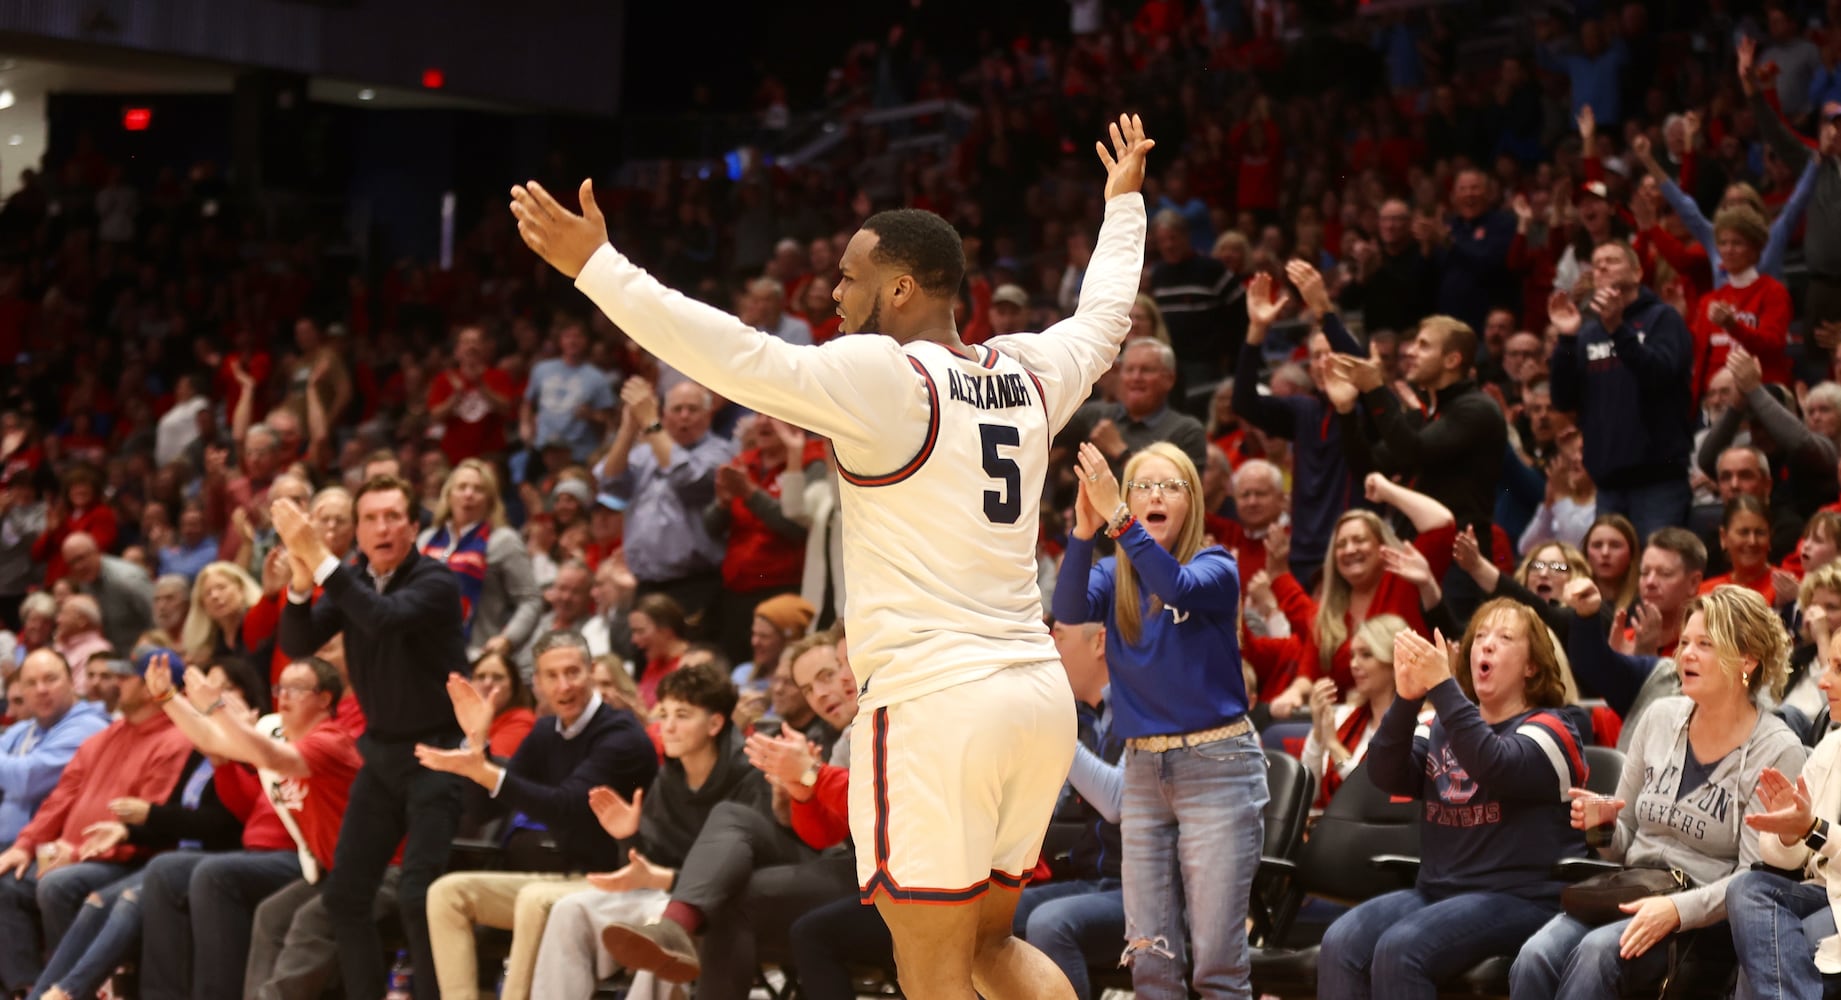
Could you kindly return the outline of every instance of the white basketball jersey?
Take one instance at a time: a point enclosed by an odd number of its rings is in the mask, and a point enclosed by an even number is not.
[[[1051,435],[1068,421],[1119,353],[1142,268],[1146,223],[1143,199],[1136,193],[1111,197],[1074,314],[1040,333],[999,337],[960,356],[944,345],[920,340],[903,345],[877,334],[842,336],[817,347],[790,345],[663,286],[608,245],[594,252],[575,284],[636,341],[663,361],[734,402],[830,438],[842,475],[845,613],[852,672],[865,690],[862,707],[875,708],[965,683],[1014,665],[1056,658],[1043,616],[1036,572],[1038,517]]]
[[[865,708],[916,697],[1014,665],[1056,658],[1045,626],[1036,569],[1040,506],[1052,433],[1041,381],[1014,358],[982,345],[968,348],[975,357],[963,357],[938,344],[917,341],[903,349],[929,399],[930,415],[924,444],[902,467],[890,469],[839,469],[844,523],[844,577],[847,582],[846,621],[872,623],[881,652],[871,677],[860,674]]]

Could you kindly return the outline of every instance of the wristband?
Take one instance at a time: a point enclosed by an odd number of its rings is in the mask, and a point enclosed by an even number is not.
[[[1121,501],[1108,519],[1107,526],[1107,532],[1109,536],[1115,538],[1132,519],[1129,506]]]
[[[1136,521],[1135,517],[1127,513],[1123,521],[1108,529],[1108,536],[1116,540],[1132,526]]]
[[[660,432],[664,429],[661,421],[655,421],[642,429],[642,436],[650,436]]]
[[[174,696],[174,692],[171,688],[160,695],[155,696],[154,701],[156,705],[163,705],[172,700]]]
[[[1828,837],[1829,825],[1826,820],[1817,817],[1811,829],[1803,838],[1803,842],[1813,850],[1819,852],[1825,847]]]
[[[213,715],[225,707],[225,702],[224,698],[220,697],[204,710],[203,714],[208,717]]]

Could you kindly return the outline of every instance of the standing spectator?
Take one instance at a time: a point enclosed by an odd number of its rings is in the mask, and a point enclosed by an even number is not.
[[[1424,859],[1413,887],[1371,898],[1335,921],[1323,937],[1319,996],[1358,999],[1372,996],[1437,995],[1439,985],[1487,958],[1516,948],[1557,913],[1562,884],[1551,872],[1555,862],[1584,855],[1583,839],[1567,826],[1567,792],[1587,778],[1578,723],[1565,713],[1566,673],[1548,630],[1533,610],[1510,599],[1496,599],[1477,610],[1454,660],[1441,635],[1436,646],[1406,628],[1396,633],[1393,669],[1398,696],[1388,708],[1367,754],[1369,778],[1384,792],[1420,800],[1419,832]],[[1429,700],[1436,716],[1421,736],[1420,710]]]
[[[1621,36],[1614,36],[1607,41],[1605,28],[1598,22],[1587,18],[1580,23],[1577,52],[1562,54],[1548,36],[1536,50],[1537,62],[1542,70],[1562,74],[1569,78],[1571,86],[1571,112],[1575,116],[1590,111],[1598,121],[1610,126],[1622,124],[1623,114],[1620,75],[1629,58],[1628,50]]]
[[[190,581],[195,579],[204,567],[217,560],[219,547],[217,540],[210,537],[203,507],[196,503],[188,503],[181,511],[171,545],[160,547],[157,554],[159,575],[179,575]]]
[[[1689,325],[1694,341],[1696,399],[1704,393],[1714,373],[1725,366],[1730,351],[1741,348],[1759,360],[1765,382],[1786,386],[1791,380],[1791,360],[1788,349],[1789,329],[1793,310],[1789,293],[1780,281],[1756,268],[1769,233],[1763,218],[1749,208],[1737,206],[1720,210],[1713,225],[1727,281],[1699,299]]]
[[[628,616],[632,644],[635,654],[635,679],[640,696],[649,712],[656,705],[658,681],[678,669],[689,645],[684,637],[687,627],[683,609],[666,594],[650,594],[638,599]]]
[[[1691,414],[1692,341],[1680,315],[1640,283],[1640,263],[1627,243],[1613,242],[1596,248],[1592,257],[1594,292],[1589,320],[1568,294],[1554,293],[1549,304],[1550,319],[1560,335],[1552,360],[1552,387],[1555,407],[1577,413],[1585,441],[1584,464],[1598,490],[1598,511],[1628,516],[1643,536],[1686,520],[1692,492],[1684,472],[1692,437]]]
[[[1115,469],[1121,469],[1130,457],[1155,442],[1168,441],[1184,452],[1199,469],[1206,461],[1207,435],[1199,419],[1169,407],[1169,397],[1176,384],[1178,355],[1168,346],[1149,338],[1128,340],[1120,358],[1121,375],[1118,402],[1096,402],[1083,405],[1059,437],[1066,444],[1089,440],[1097,446]]]
[[[29,470],[7,472],[0,476],[0,622],[10,627],[21,623],[20,609],[28,591],[42,579],[34,566],[33,551],[37,540],[46,528],[47,506],[40,498],[34,473]]]
[[[504,425],[517,411],[517,393],[509,373],[493,365],[492,351],[483,328],[469,324],[456,334],[453,367],[431,380],[426,403],[429,416],[439,430],[442,451],[456,467],[466,459],[500,453],[506,448]]]
[[[1545,496],[1535,515],[1521,535],[1517,550],[1527,553],[1543,542],[1556,541],[1584,549],[1589,529],[1596,523],[1596,490],[1583,464],[1583,440],[1577,429],[1569,428],[1556,437],[1557,449],[1547,468]]]
[[[1240,595],[1234,560],[1216,546],[1203,547],[1203,512],[1193,489],[1200,476],[1181,450],[1159,443],[1136,454],[1125,467],[1125,502],[1103,454],[1089,443],[1081,449],[1077,521],[1055,593],[1055,618],[1067,626],[1103,619],[1107,634],[1116,735],[1127,742],[1122,812],[1124,896],[1129,944],[1124,956],[1138,991],[1158,996],[1181,995],[1187,987],[1205,995],[1245,995],[1251,977],[1245,915],[1264,830],[1258,817],[1268,797],[1263,759],[1247,713],[1249,706],[1238,642]],[[1120,547],[1118,557],[1092,564],[1093,538],[1103,526]],[[1188,927],[1188,948],[1169,948],[1180,940],[1182,927]],[[1169,881],[1181,871],[1179,890]]]
[[[76,532],[66,536],[61,549],[68,577],[76,592],[94,597],[101,612],[103,629],[110,643],[119,651],[131,650],[142,632],[152,625],[152,580],[143,569],[115,556],[104,555],[95,539],[86,533]]]
[[[416,544],[422,554],[448,565],[460,590],[464,608],[463,625],[469,658],[485,654],[508,655],[527,644],[542,613],[543,599],[533,574],[529,552],[516,530],[508,526],[496,475],[488,464],[477,458],[462,459],[445,480],[431,527],[421,533]]]
[[[531,370],[520,421],[521,433],[526,445],[548,446],[551,442],[566,442],[574,461],[586,461],[599,439],[599,427],[611,421],[615,400],[606,375],[587,361],[588,340],[584,324],[572,316],[562,321],[556,333],[560,356],[539,361]]]
[[[192,444],[199,439],[199,421],[201,413],[210,420],[211,400],[203,395],[199,388],[199,376],[186,372],[174,382],[174,401],[157,422],[154,461],[157,466],[164,467],[178,461],[183,461]]]
[[[690,618],[699,619],[716,604],[721,590],[724,547],[707,530],[701,513],[714,500],[716,471],[734,456],[729,442],[710,433],[712,396],[705,389],[685,381],[668,390],[664,414],[650,384],[636,376],[623,385],[619,428],[612,445],[596,471],[607,491],[628,501],[625,554],[642,594],[661,593],[671,596]]]
[[[70,667],[52,650],[42,649],[26,654],[25,662],[15,675],[23,698],[22,711],[12,713],[16,721],[0,737],[0,842],[11,844],[55,787],[67,765],[84,742],[110,725],[109,714],[98,703],[78,700]]]
[[[1740,80],[1750,98],[1748,106],[1768,147],[1792,170],[1814,170],[1816,175],[1807,210],[1804,253],[1809,282],[1803,306],[1803,319],[1814,329],[1825,323],[1841,322],[1841,164],[1841,107],[1828,103],[1819,109],[1818,139],[1812,146],[1781,119],[1760,89],[1753,85],[1746,41],[1740,43]],[[1819,337],[1814,339],[1823,372],[1834,355],[1834,342],[1822,343]]]
[[[1783,115],[1793,122],[1800,122],[1811,110],[1811,86],[1823,64],[1821,50],[1806,37],[1795,15],[1781,2],[1775,0],[1765,6],[1768,42],[1759,54],[1762,63],[1775,67],[1776,86]]]
[[[1348,452],[1360,442],[1343,440],[1343,422],[1335,419],[1331,402],[1323,393],[1326,372],[1332,351],[1350,354],[1363,353],[1354,339],[1331,341],[1331,325],[1309,336],[1310,379],[1316,391],[1305,395],[1261,395],[1261,349],[1270,326],[1283,309],[1288,298],[1277,293],[1268,275],[1256,275],[1247,293],[1249,320],[1247,342],[1241,351],[1234,381],[1234,409],[1243,420],[1269,435],[1293,441],[1292,488],[1292,552],[1296,561],[1305,566],[1320,564],[1329,547],[1337,518],[1357,500]],[[1343,338],[1348,334],[1341,324],[1334,324],[1333,333]]]
[[[1197,253],[1190,237],[1188,223],[1180,213],[1168,210],[1158,213],[1152,223],[1152,236],[1157,257],[1152,265],[1149,290],[1165,320],[1178,364],[1178,373],[1186,385],[1206,385],[1221,375],[1223,360],[1237,356],[1246,331],[1236,301],[1246,292],[1220,261]]]
[[[754,419],[750,431],[754,446],[716,470],[714,500],[704,513],[704,524],[711,537],[727,536],[722,568],[723,594],[714,633],[725,655],[738,662],[749,654],[748,632],[755,621],[757,605],[775,596],[797,593],[802,580],[807,528],[785,513],[783,483],[785,471],[795,466],[806,472],[824,461],[823,442],[808,439],[802,430],[763,414]]]
[[[403,846],[399,897],[404,931],[418,975],[415,988],[419,1000],[438,997],[424,907],[428,886],[444,868],[462,807],[458,779],[420,768],[413,751],[419,743],[451,750],[463,738],[445,693],[447,675],[465,670],[461,599],[453,574],[442,564],[414,550],[413,488],[400,480],[374,479],[360,488],[355,501],[362,569],[348,568],[329,552],[303,511],[293,504],[277,503],[272,518],[287,548],[292,577],[280,631],[281,646],[291,657],[311,656],[336,634],[345,633],[348,673],[368,725],[359,745],[366,762],[354,782],[331,873],[324,883],[325,906],[337,929],[341,969],[348,996],[363,997],[379,992],[386,978],[381,946],[371,912],[378,883],[400,842]],[[324,592],[309,604],[315,586]]]
[[[1357,243],[1354,279],[1342,287],[1339,304],[1346,309],[1361,312],[1364,326],[1370,331],[1388,330],[1398,332],[1414,329],[1422,319],[1431,314],[1439,278],[1437,269],[1412,234],[1412,208],[1402,199],[1387,199],[1378,208],[1378,240]]]
[[[60,497],[53,501],[46,516],[45,529],[33,545],[32,556],[36,562],[47,564],[44,585],[51,586],[60,581],[68,571],[63,545],[66,538],[78,532],[89,536],[98,550],[105,552],[113,550],[118,540],[117,516],[113,508],[103,500],[101,474],[92,466],[78,465],[63,473]]]
[[[1447,236],[1437,259],[1441,275],[1435,306],[1437,312],[1457,318],[1475,330],[1483,327],[1488,311],[1494,306],[1511,306],[1515,300],[1515,288],[1506,262],[1518,223],[1511,213],[1492,207],[1490,180],[1481,170],[1471,169],[1459,172],[1453,186]]]

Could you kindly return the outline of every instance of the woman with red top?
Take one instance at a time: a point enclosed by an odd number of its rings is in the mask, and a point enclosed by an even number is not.
[[[1776,606],[1777,596],[1773,581],[1773,567],[1769,561],[1771,538],[1771,524],[1768,510],[1763,501],[1749,494],[1742,494],[1727,502],[1719,533],[1720,547],[1726,554],[1731,565],[1731,572],[1704,581],[1699,589],[1700,594],[1708,594],[1718,586],[1730,584],[1748,588],[1762,595],[1768,604]]]
[[[823,344],[838,335],[841,323],[836,304],[832,297],[832,286],[828,279],[824,280],[814,278],[803,283],[796,300],[799,307],[798,314],[812,327],[813,344]]]
[[[1714,219],[1715,238],[1729,281],[1700,298],[1688,323],[1695,340],[1695,395],[1703,394],[1714,373],[1725,364],[1733,345],[1741,345],[1759,360],[1765,383],[1788,384],[1791,378],[1791,364],[1787,348],[1792,308],[1789,294],[1780,281],[1758,271],[1757,265],[1771,231],[1762,216],[1748,206],[1735,206],[1722,209]]]
[[[764,415],[755,418],[747,434],[753,445],[732,463],[717,470],[714,501],[704,511],[704,524],[711,537],[728,537],[722,570],[725,595],[720,605],[717,635],[723,652],[735,663],[748,659],[755,608],[766,599],[782,593],[797,593],[802,582],[807,528],[786,515],[782,503],[781,473],[795,460],[803,471],[824,461],[823,441],[809,440],[802,430]]]
[[[489,753],[493,758],[510,759],[533,727],[536,720],[530,690],[525,685],[520,671],[515,669],[499,654],[487,654],[477,659],[471,666],[470,683],[494,712],[488,732]]]
[[[1318,650],[1313,662],[1307,662],[1304,673],[1310,681],[1324,676],[1334,681],[1339,694],[1353,686],[1350,662],[1349,637],[1362,622],[1382,614],[1398,614],[1413,630],[1429,635],[1424,613],[1442,598],[1435,585],[1449,569],[1456,532],[1453,512],[1434,499],[1371,472],[1364,483],[1368,501],[1392,506],[1407,518],[1419,534],[1411,543],[1430,565],[1433,588],[1425,595],[1402,574],[1398,539],[1382,519],[1368,510],[1348,510],[1336,523],[1322,573],[1315,633]],[[1303,692],[1294,687],[1297,697],[1292,710],[1303,704]]]
[[[266,664],[272,653],[272,637],[264,637],[255,649],[247,647],[243,623],[248,611],[263,598],[262,586],[238,565],[223,560],[207,564],[194,581],[189,608],[180,637],[180,648],[187,661],[194,663],[225,655],[245,656],[253,663]]]
[[[640,597],[627,617],[636,662],[635,679],[640,697],[649,712],[657,703],[656,689],[661,678],[678,669],[690,643],[682,637],[687,628],[684,612],[676,601],[661,592]]]
[[[32,544],[33,561],[48,564],[44,583],[49,587],[57,583],[68,572],[62,554],[63,541],[72,533],[81,532],[90,535],[100,551],[107,553],[114,550],[118,537],[118,526],[115,511],[101,499],[101,476],[94,467],[78,464],[63,475],[61,497],[52,504],[47,514],[45,532]]]
[[[1397,615],[1383,615],[1367,619],[1350,639],[1352,684],[1347,700],[1340,703],[1333,682],[1326,678],[1316,681],[1310,692],[1312,728],[1301,755],[1302,762],[1318,779],[1319,794],[1311,812],[1320,813],[1345,778],[1362,762],[1372,737],[1395,696],[1393,637],[1410,626]]]

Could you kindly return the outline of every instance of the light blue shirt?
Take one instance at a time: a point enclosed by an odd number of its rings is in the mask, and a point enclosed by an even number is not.
[[[575,415],[579,407],[586,406],[593,412],[615,407],[615,397],[606,374],[586,362],[571,366],[558,357],[539,362],[532,370],[525,397],[535,406],[536,440],[528,444],[539,446],[558,439],[568,441],[577,462],[588,458],[598,440],[594,424]]]
[[[31,719],[16,723],[0,735],[0,843],[11,844],[58,783],[66,766],[82,743],[111,724],[111,720],[101,703],[80,701],[48,728]]]
[[[189,581],[193,581],[202,570],[217,558],[219,548],[217,540],[206,537],[198,545],[188,548],[178,545],[162,548],[159,553],[159,570],[161,575],[172,574],[182,575]]]
[[[688,450],[673,442],[667,466],[659,466],[651,444],[642,441],[630,451],[627,471],[603,484],[607,491],[627,500],[624,549],[629,568],[640,582],[667,581],[720,568],[725,554],[725,541],[709,535],[701,511],[715,500],[714,479],[716,468],[729,462],[736,455],[732,443],[708,433]]]

